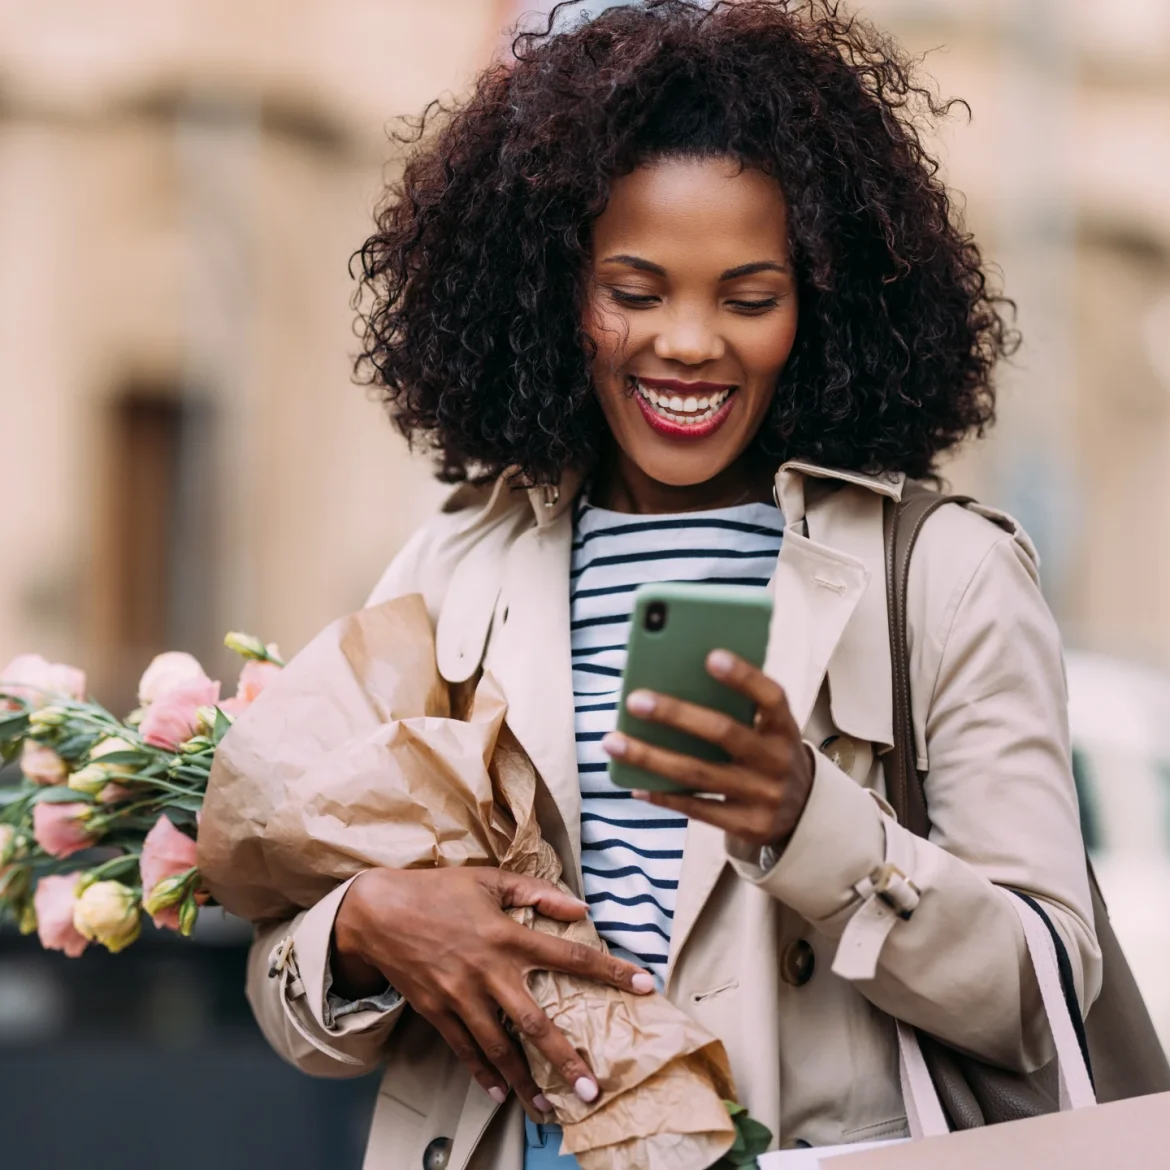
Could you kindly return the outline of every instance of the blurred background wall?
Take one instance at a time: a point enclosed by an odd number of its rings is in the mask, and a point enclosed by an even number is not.
[[[385,173],[396,165],[385,125],[442,92],[460,93],[502,43],[500,28],[541,3],[479,0],[0,0],[0,661],[28,649],[87,667],[96,695],[127,708],[142,664],[162,647],[186,647],[226,674],[218,639],[226,628],[250,629],[294,651],[328,620],[359,603],[389,557],[441,497],[424,459],[411,456],[349,372],[354,345],[347,259],[366,237]],[[994,437],[947,468],[956,485],[1019,515],[1042,548],[1046,586],[1070,644],[1165,670],[1170,662],[1170,27],[1167,0],[870,0],[860,10],[898,36],[944,95],[966,98],[936,139],[947,177],[1018,310],[1026,345],[1003,375],[1001,422]],[[238,989],[243,938],[228,925],[196,946],[149,938],[113,965],[41,955],[10,935],[0,938],[0,1132],[25,1125],[41,1085],[85,1087],[99,1112],[115,1100],[107,1056],[164,1117],[194,1099],[224,1117],[222,1132],[201,1128],[183,1158],[141,1162],[124,1148],[118,1166],[269,1165],[295,1113],[286,1167],[355,1167],[369,1087],[320,1086],[279,1069],[255,1037]],[[52,1156],[31,1145],[5,1166],[106,1165],[60,1132]],[[243,1120],[222,1111],[227,1098],[253,1103],[270,1154],[257,1159]]]

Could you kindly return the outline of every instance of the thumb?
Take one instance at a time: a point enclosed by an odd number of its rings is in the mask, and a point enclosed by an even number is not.
[[[587,915],[587,904],[548,881],[525,875],[501,872],[496,892],[502,909],[521,907],[533,907],[546,916],[561,921],[578,921]]]

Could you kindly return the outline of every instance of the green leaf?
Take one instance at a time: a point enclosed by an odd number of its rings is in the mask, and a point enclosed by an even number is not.
[[[771,1130],[749,1115],[745,1107],[733,1101],[723,1101],[736,1128],[735,1138],[731,1147],[711,1170],[741,1170],[746,1167],[756,1167],[758,1156],[766,1151],[772,1140]]]
[[[154,762],[151,753],[138,750],[118,750],[100,756],[94,761],[103,765],[128,766],[149,765]]]
[[[186,765],[169,768],[168,773],[172,778],[196,783],[204,787],[209,775],[208,770],[194,766]]]
[[[201,811],[203,804],[203,797],[197,793],[189,795],[168,797],[161,802],[166,808],[175,808],[193,813]]]
[[[217,745],[221,742],[223,738],[231,728],[232,722],[226,714],[217,706],[212,738]]]
[[[54,786],[40,789],[33,797],[33,803],[65,803],[78,802],[94,804],[94,796],[62,786]]]

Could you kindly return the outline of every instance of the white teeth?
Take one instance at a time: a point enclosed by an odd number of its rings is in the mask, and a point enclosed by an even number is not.
[[[642,385],[637,379],[633,379],[634,385],[638,392],[655,407],[657,413],[679,425],[691,425],[707,421],[715,415],[730,395],[732,388],[724,389],[708,397],[670,395],[662,394]]]

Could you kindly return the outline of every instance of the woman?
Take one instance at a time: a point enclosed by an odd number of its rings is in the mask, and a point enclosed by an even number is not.
[[[420,591],[436,623],[439,667],[453,685],[491,669],[508,697],[509,722],[548,790],[542,823],[581,902],[540,883],[485,870],[367,871],[294,921],[259,932],[248,987],[260,1023],[278,1051],[308,1072],[345,1077],[387,1063],[367,1164],[516,1170],[557,1163],[556,1124],[501,1019],[528,1033],[587,1102],[605,1089],[528,996],[524,976],[534,968],[560,968],[643,993],[657,986],[724,1040],[742,1100],[786,1148],[904,1135],[894,1018],[988,1061],[1028,1070],[1048,1059],[1048,1034],[1009,886],[1041,899],[1068,949],[1081,1005],[1091,1005],[1101,979],[1069,760],[1060,649],[1027,537],[1005,516],[947,505],[926,524],[911,569],[909,631],[919,766],[929,767],[930,841],[915,838],[886,815],[880,756],[892,743],[890,660],[883,579],[882,504],[994,416],[993,365],[1014,340],[914,125],[912,111],[943,114],[886,40],[816,0],[703,6],[660,0],[517,43],[517,61],[483,73],[471,97],[420,138],[360,257],[372,299],[362,363],[404,435],[437,451],[442,478],[465,483],[389,567],[372,600]],[[772,589],[775,608],[764,671],[717,652],[707,668],[758,706],[752,729],[662,695],[631,694],[630,709],[727,746],[732,763],[705,766],[614,732],[633,587],[660,580],[727,580]],[[869,956],[875,975],[847,980],[831,970],[839,941],[872,905],[871,876],[896,856],[919,904]],[[514,925],[503,910],[521,903],[566,920],[591,913],[612,954],[584,953]],[[625,794],[608,784],[604,761],[618,755],[706,795]],[[291,960],[300,976],[286,996],[269,968]]]

